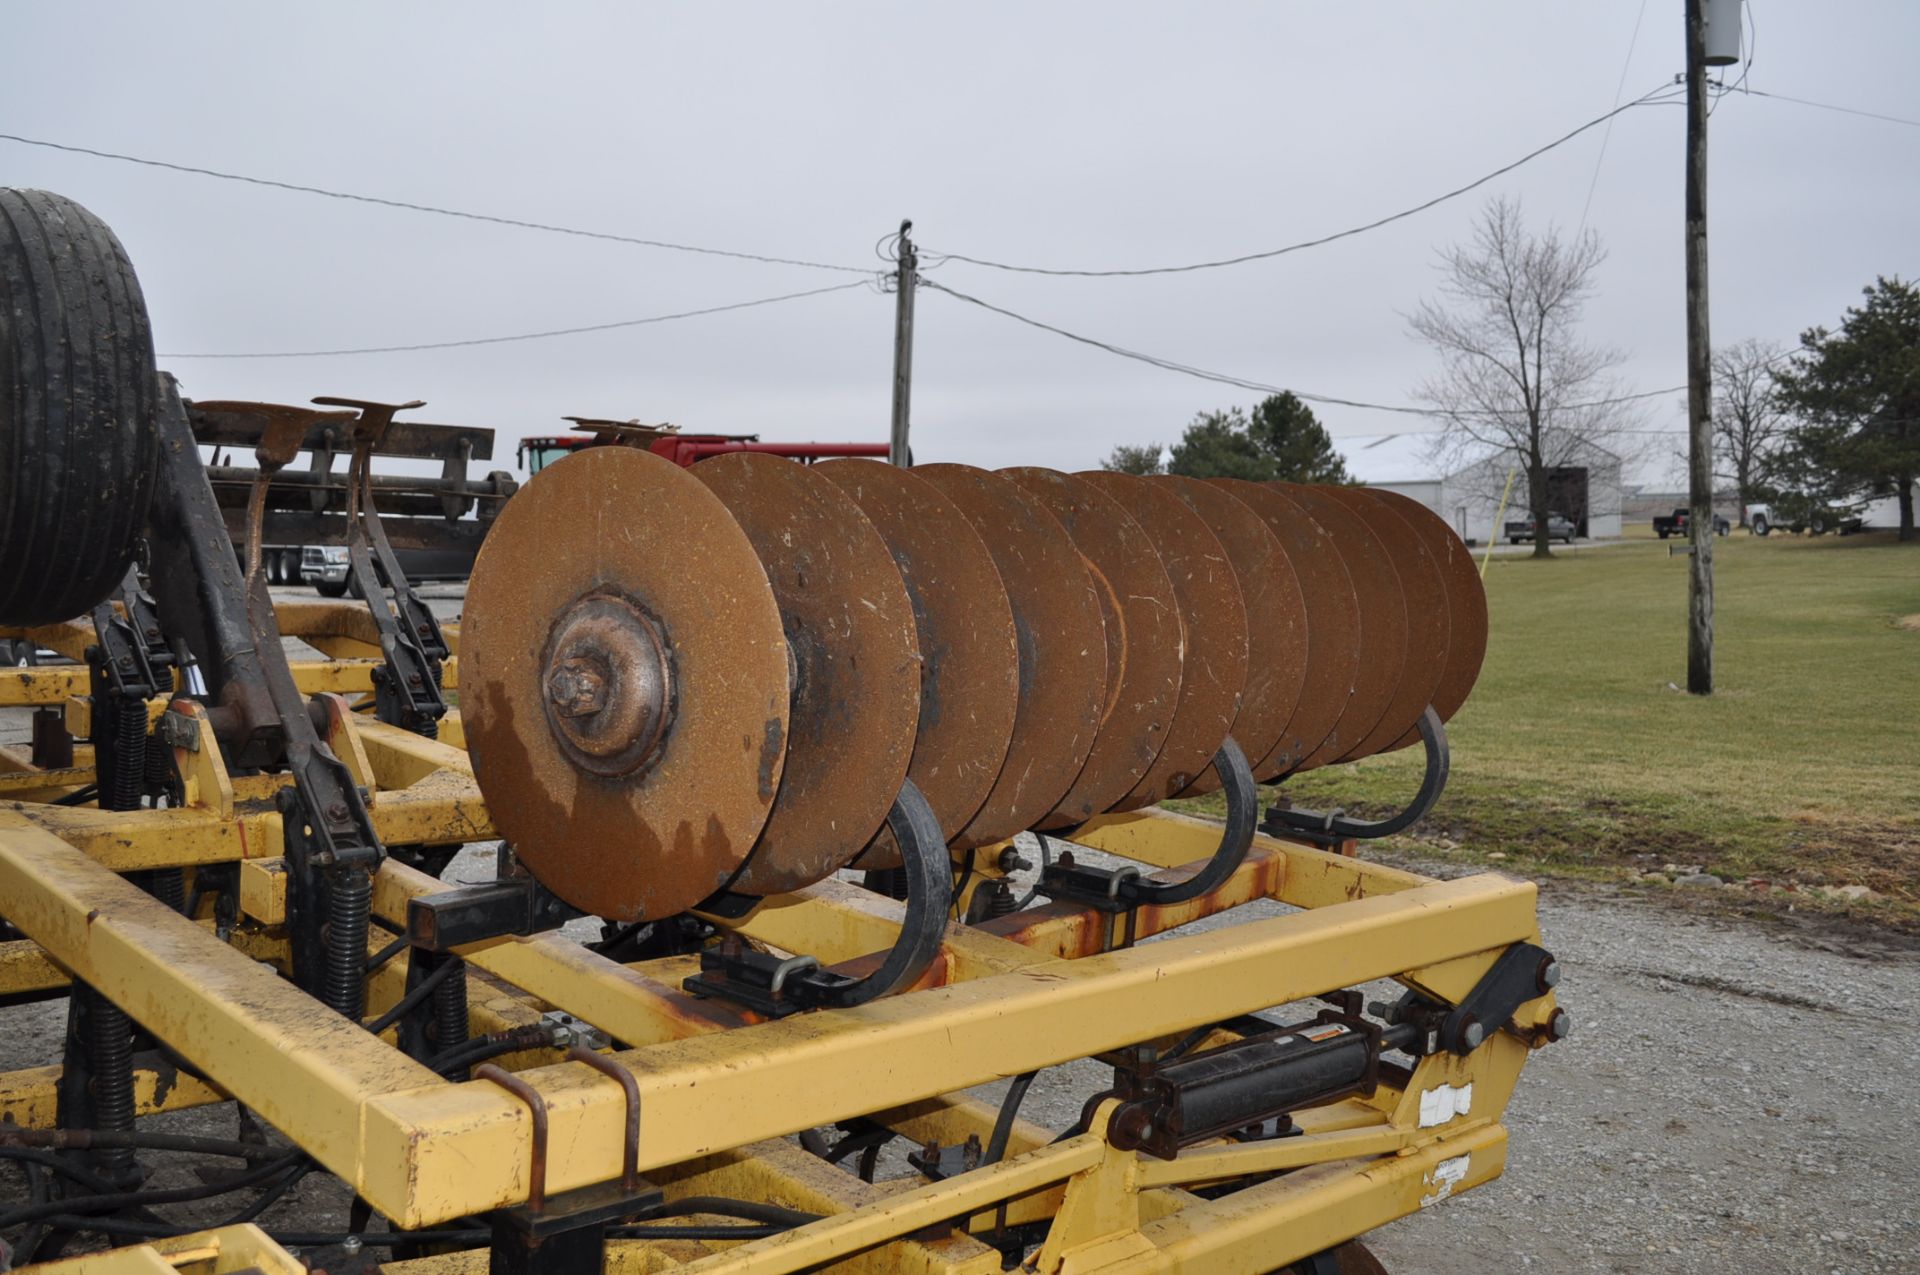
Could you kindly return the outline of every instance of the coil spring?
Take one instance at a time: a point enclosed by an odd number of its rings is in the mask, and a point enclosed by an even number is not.
[[[868,870],[865,875],[865,886],[870,890],[896,900],[906,900],[908,893],[908,879],[905,867],[894,867],[890,868]]]
[[[144,776],[147,788],[157,791],[165,789],[175,780],[171,749],[158,733],[147,735],[144,762]]]
[[[435,718],[424,716],[418,719],[414,727],[414,733],[426,739],[437,739],[439,735],[439,721]]]
[[[101,784],[100,806],[109,810],[131,810],[140,808],[147,761],[147,710],[144,700],[136,696],[111,695],[107,697],[106,750],[107,771]]]
[[[143,890],[176,912],[184,912],[186,904],[185,877],[183,868],[162,868],[140,871],[127,874],[129,880]]]
[[[431,993],[433,1030],[436,1052],[442,1052],[469,1039],[469,1011],[466,976],[463,968],[456,968]],[[444,958],[459,967],[464,964],[460,957],[449,955]]]
[[[94,1127],[117,1131],[131,1131],[134,1126],[135,1105],[132,1063],[132,1024],[124,1012],[96,990],[87,985],[76,985],[84,1000],[86,1016],[84,1037],[90,1080]],[[95,1149],[93,1159],[103,1175],[116,1182],[130,1181],[136,1170],[135,1151],[130,1147]]]
[[[361,867],[344,867],[331,872],[328,882],[329,907],[321,1000],[334,1011],[357,1022],[363,1016],[365,1004],[365,974],[372,882],[371,874]]]
[[[1008,915],[1017,910],[1017,900],[1010,882],[1003,878],[989,883],[986,887],[985,917],[989,919]]]

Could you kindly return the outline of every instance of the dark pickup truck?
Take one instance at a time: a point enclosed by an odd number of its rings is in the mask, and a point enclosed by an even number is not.
[[[1688,534],[1689,510],[1685,508],[1676,508],[1671,516],[1663,517],[1656,516],[1653,520],[1653,527],[1657,536],[1664,541],[1671,536],[1684,536]],[[1730,522],[1724,515],[1714,514],[1712,528],[1714,534],[1724,536],[1730,533]]]
[[[1535,522],[1531,516],[1519,519],[1509,520],[1504,524],[1503,532],[1510,544],[1516,545],[1535,539]],[[1548,517],[1548,540],[1560,540],[1569,545],[1573,543],[1577,533],[1577,527],[1571,520],[1558,513],[1550,513]]]

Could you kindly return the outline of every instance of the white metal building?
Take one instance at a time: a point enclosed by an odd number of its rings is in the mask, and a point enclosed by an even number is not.
[[[1349,472],[1362,485],[1395,491],[1428,506],[1468,543],[1484,543],[1498,535],[1495,520],[1509,472],[1517,470],[1511,453],[1491,454],[1477,461],[1447,463],[1434,455],[1435,435],[1408,434],[1370,439],[1334,439]],[[1570,463],[1548,473],[1550,509],[1574,521],[1582,537],[1598,539],[1615,538],[1621,534],[1621,458],[1595,444],[1576,443]],[[1525,472],[1515,472],[1506,518],[1526,516]]]

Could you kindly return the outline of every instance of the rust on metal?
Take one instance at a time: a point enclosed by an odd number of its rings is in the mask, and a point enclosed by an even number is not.
[[[1247,678],[1232,734],[1250,759],[1259,760],[1278,748],[1305,690],[1308,648],[1307,612],[1298,576],[1276,535],[1258,514],[1231,492],[1196,479],[1164,475],[1149,480],[1167,486],[1208,522],[1226,551],[1239,582],[1247,614],[1249,650]],[[1218,775],[1209,767],[1180,795],[1193,797],[1220,787]]]
[[[1364,520],[1386,546],[1401,587],[1406,609],[1407,640],[1400,682],[1379,724],[1340,759],[1352,760],[1387,750],[1394,741],[1412,730],[1434,695],[1445,669],[1450,630],[1446,587],[1425,541],[1396,510],[1363,488],[1329,487],[1324,489]]]
[[[958,506],[982,537],[998,569],[1011,603],[1017,638],[1019,701],[1011,742],[999,775],[982,808],[950,844],[963,850],[1000,841],[1033,826],[1055,808],[1083,769],[1096,734],[1106,686],[1104,630],[1094,587],[1079,554],[1060,521],[1013,482],[984,470],[955,463],[919,466],[913,470]]]
[[[1248,667],[1247,615],[1239,583],[1225,549],[1206,521],[1169,488],[1137,476],[1100,471],[1079,474],[1130,511],[1146,532],[1171,578],[1183,625],[1183,673],[1176,710],[1162,750],[1142,780],[1111,810],[1127,810],[1156,803],[1185,790],[1210,763],[1233,728]]]
[[[707,459],[688,471],[719,497],[756,550],[780,610],[793,674],[785,770],[761,837],[727,888],[749,896],[786,893],[819,880],[851,861],[874,838],[908,770],[919,709],[919,669],[914,617],[906,587],[885,542],[855,502],[834,482],[787,458],[767,454],[735,453]],[[704,568],[686,563],[681,568],[697,580]]]
[[[784,760],[789,696],[788,659],[779,610],[755,549],[719,500],[686,470],[642,451],[606,448],[580,452],[549,467],[504,506],[476,561],[469,586],[461,652],[462,714],[474,771],[499,831],[544,885],[583,912],[633,921],[681,912],[720,889],[738,869],[768,818]],[[656,642],[664,660],[655,665],[649,652]]]
[[[1299,580],[1307,613],[1307,662],[1301,700],[1274,748],[1251,763],[1255,778],[1265,783],[1289,772],[1329,740],[1351,698],[1359,666],[1359,608],[1351,578],[1327,531],[1303,507],[1272,486],[1232,479],[1212,479],[1208,484],[1229,492],[1258,514],[1279,540]]]
[[[1349,703],[1327,740],[1295,769],[1321,766],[1342,758],[1381,722],[1398,689],[1405,660],[1407,629],[1406,602],[1386,545],[1367,523],[1324,487],[1278,482],[1270,484],[1302,506],[1331,536],[1332,543],[1347,568],[1359,606],[1359,667]]]
[[[1051,469],[1011,467],[997,472],[1018,484],[1060,520],[1081,555],[1095,589],[1105,632],[1106,682],[1099,726],[1085,766],[1059,804],[1038,823],[1042,829],[1075,825],[1109,809],[1134,789],[1158,756],[1177,706],[1182,674],[1181,621],[1173,585],[1150,538],[1124,507],[1089,483]]]
[[[1018,704],[1017,644],[1011,607],[990,553],[971,523],[953,503],[913,471],[874,460],[844,459],[817,464],[813,471],[835,482],[864,512],[885,541],[904,580],[913,611],[921,661],[918,727],[907,775],[926,797],[946,839],[954,838],[982,806],[1000,772],[1009,745]],[[899,866],[899,847],[883,824],[873,843],[856,861],[862,869]]]
[[[1483,583],[1465,542],[1441,518],[1424,505],[1396,492],[1378,491],[1373,493],[1401,514],[1424,539],[1445,583],[1450,621],[1450,636],[1445,671],[1433,696],[1432,704],[1442,721],[1449,720],[1468,697],[1476,681],[1485,655],[1488,631],[1487,603]],[[1392,743],[1392,749],[1409,745],[1418,740],[1417,731],[1410,731]]]
[[[531,1120],[531,1149],[529,1169],[527,1207],[530,1213],[538,1214],[544,1211],[549,1132],[548,1109],[544,1098],[539,1091],[526,1081],[493,1063],[482,1063],[474,1068],[472,1074],[475,1079],[491,1082],[511,1093],[527,1107]]]

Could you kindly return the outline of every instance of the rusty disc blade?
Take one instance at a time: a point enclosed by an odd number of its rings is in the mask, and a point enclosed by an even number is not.
[[[1300,505],[1331,534],[1333,544],[1347,568],[1359,606],[1359,665],[1351,698],[1327,740],[1296,768],[1301,769],[1327,764],[1343,757],[1380,723],[1398,688],[1405,661],[1407,634],[1406,607],[1397,574],[1385,544],[1362,519],[1325,489],[1315,486],[1276,482],[1272,485]]]
[[[1247,615],[1249,639],[1248,672],[1232,734],[1250,759],[1261,759],[1277,747],[1300,702],[1306,677],[1308,648],[1307,615],[1299,580],[1281,543],[1263,519],[1233,493],[1193,478],[1163,476],[1150,479],[1171,489],[1208,523],[1226,550],[1240,584]],[[1220,787],[1218,775],[1209,767],[1180,795],[1195,796]]]
[[[682,468],[644,452],[604,447],[568,457],[545,470],[504,506],[477,559],[468,586],[461,644],[461,709],[474,771],[494,824],[541,884],[584,912],[623,921],[682,912],[724,885],[742,863],[767,819],[782,772],[789,710],[787,652],[775,599],[753,548],[720,501]]]
[[[912,471],[873,460],[851,459],[816,464],[814,472],[831,480],[861,508],[886,543],[903,578],[911,602],[921,656],[919,721],[908,774],[928,800],[946,838],[955,837],[984,803],[1005,760],[1018,704],[1017,644],[1010,604],[987,547],[960,509]],[[899,866],[899,848],[884,827],[857,863],[862,869]]]
[[[1483,584],[1466,544],[1436,513],[1413,499],[1391,491],[1380,490],[1372,493],[1400,513],[1424,539],[1445,583],[1449,607],[1450,635],[1445,671],[1431,701],[1442,721],[1449,720],[1465,701],[1474,686],[1485,655],[1488,632],[1487,603]],[[1391,746],[1398,749],[1418,740],[1417,731],[1410,730]]]
[[[1089,483],[1051,469],[1011,468],[997,471],[1036,498],[1062,523],[1081,555],[1094,585],[1105,629],[1106,683],[1098,730],[1085,767],[1061,801],[1037,826],[1051,829],[1082,823],[1125,797],[1145,775],[1161,749],[1177,703],[1181,674],[1181,625],[1172,584],[1149,537],[1123,507]]]
[[[1239,499],[1260,516],[1280,542],[1298,578],[1306,611],[1307,633],[1306,671],[1300,702],[1277,743],[1265,756],[1254,759],[1252,767],[1256,779],[1264,783],[1292,770],[1322,745],[1333,731],[1351,699],[1359,665],[1359,607],[1349,573],[1328,532],[1305,509],[1273,486],[1235,479],[1206,480]]]
[[[1413,730],[1436,690],[1445,671],[1450,631],[1446,586],[1425,540],[1397,511],[1368,490],[1351,487],[1330,487],[1326,490],[1364,520],[1386,545],[1400,582],[1406,608],[1407,641],[1401,681],[1379,724],[1341,758],[1350,760],[1387,751],[1398,738]]]
[[[1179,700],[1162,750],[1145,777],[1112,810],[1126,810],[1154,804],[1186,789],[1207,768],[1233,728],[1248,666],[1247,615],[1239,584],[1225,549],[1201,516],[1169,488],[1140,477],[1103,471],[1078,474],[1128,509],[1145,530],[1171,578],[1183,625],[1183,658]]]
[[[785,770],[766,827],[728,889],[746,895],[777,895],[819,881],[846,864],[869,843],[888,811],[907,771],[919,709],[918,651],[911,604],[899,571],[879,533],[838,485],[791,460],[767,454],[735,453],[703,460],[690,471],[721,499],[757,552],[778,604],[794,672]],[[682,567],[697,578],[701,566],[693,561]]]
[[[913,470],[959,507],[980,534],[994,560],[1011,604],[1018,643],[1019,704],[1007,757],[985,803],[951,845],[960,850],[994,843],[1035,825],[1056,807],[1083,769],[1096,734],[1105,693],[1105,640],[1097,596],[1079,553],[1059,521],[1015,483],[990,472],[965,465],[933,463]]]

